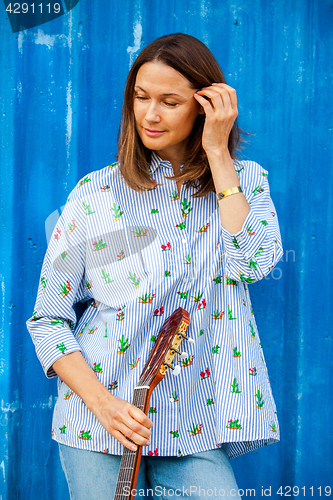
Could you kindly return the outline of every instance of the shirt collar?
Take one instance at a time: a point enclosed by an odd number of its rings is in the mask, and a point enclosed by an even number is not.
[[[152,175],[158,167],[165,167],[171,169],[173,173],[173,168],[171,163],[169,161],[163,160],[159,157],[155,151],[152,151],[151,156],[150,174]],[[180,167],[181,171],[184,166],[184,164],[183,163]]]

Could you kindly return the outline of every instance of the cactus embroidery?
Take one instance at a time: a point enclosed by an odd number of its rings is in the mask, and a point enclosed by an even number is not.
[[[169,399],[170,402],[172,403],[177,402],[179,401],[179,397],[176,391],[174,391],[171,395]]]
[[[112,383],[108,385],[108,389],[111,393],[112,390],[116,390],[118,387],[118,383],[119,382],[116,381],[112,382]]]
[[[92,440],[92,438],[90,434],[91,430],[87,431],[82,430],[79,435],[78,438],[82,440]]]
[[[148,452],[148,456],[158,456],[158,448],[157,448],[153,451],[149,450]]]
[[[173,431],[169,431],[169,434],[172,434],[172,437],[175,438],[179,438],[179,431],[177,430]]]
[[[180,222],[182,223],[176,225],[175,227],[177,227],[181,230],[185,229],[186,227],[185,223],[184,222]]]
[[[202,227],[200,227],[198,231],[196,231],[194,232],[201,233],[206,233],[209,226],[210,226],[209,221],[206,225],[205,223]]]
[[[236,420],[232,420],[231,418],[228,422],[229,425],[226,426],[226,428],[232,429],[236,429],[240,430],[242,429],[242,425],[240,424],[238,419]]]
[[[67,400],[71,398],[69,397],[72,397],[74,393],[73,391],[69,390],[68,390],[64,396],[64,400]]]
[[[183,300],[187,299],[188,291],[187,289],[186,292],[177,291],[177,295],[178,294],[180,299],[185,299]]]
[[[67,349],[64,343],[62,342],[61,344],[57,344],[56,347],[56,349],[60,349],[58,350],[63,354],[65,354],[65,352]]]
[[[139,362],[141,358],[140,357],[135,360],[133,360],[133,362],[129,364],[130,369],[133,369],[137,367],[138,363]]]
[[[141,279],[137,277],[135,273],[132,274],[129,270],[129,277],[127,278],[131,283],[135,289],[139,288],[140,280]]]
[[[92,211],[89,204],[87,204],[84,200],[83,203],[83,207],[86,213],[86,215],[91,215],[95,213],[95,211]]]
[[[93,371],[96,373],[103,373],[103,369],[101,367],[100,363],[97,364],[96,361],[93,366]]]
[[[237,281],[231,278],[226,277],[228,278],[226,278],[226,283],[227,285],[238,286],[237,283]]]
[[[257,374],[257,370],[256,367],[252,367],[254,368],[249,368],[250,373],[249,374],[249,375],[254,376],[258,375]]]
[[[148,295],[147,291],[145,294],[138,298],[139,303],[150,304],[155,297],[155,294],[149,293]]]
[[[113,212],[113,221],[119,221],[123,213],[120,209],[120,206],[118,206],[117,208],[116,203],[114,203],[113,208],[112,208],[109,210]]]
[[[188,217],[189,213],[194,209],[192,208],[190,208],[191,202],[190,200],[187,204],[187,200],[185,197],[184,200],[181,204],[182,207],[181,208],[182,216],[184,217]]]
[[[245,275],[239,271],[239,277],[242,282],[247,283],[251,283],[255,281],[255,279],[249,275],[249,277],[245,277]]]
[[[209,398],[207,400],[206,406],[210,406],[214,404],[214,403],[213,399]]]
[[[237,379],[236,377],[234,378],[232,383],[230,383],[231,387],[231,391],[229,392],[234,393],[240,393],[243,391],[240,391],[238,385]]]
[[[221,284],[222,282],[223,277],[220,273],[217,277],[213,278],[212,282],[213,281],[216,284]]]
[[[105,244],[101,238],[97,243],[96,240],[93,244],[94,248],[95,247],[93,251],[98,251],[106,248],[109,246],[106,243]]]
[[[236,237],[233,237],[232,243],[233,243],[236,249],[239,249],[240,248],[238,243]]]
[[[190,297],[193,299],[191,302],[199,302],[203,294],[203,292],[201,293],[199,289],[198,292],[194,295]]]
[[[68,228],[67,230],[68,234],[71,234],[76,228],[75,220],[74,219],[69,223],[68,224]]]
[[[216,343],[216,345],[212,347],[212,353],[215,354],[219,354],[220,346],[219,347]]]
[[[270,425],[269,423],[269,426],[272,432],[276,432],[277,431],[275,422],[273,420]]]
[[[186,431],[189,432],[191,436],[193,436],[201,434],[203,426],[202,422],[201,424],[194,425],[196,424],[192,423],[192,428],[189,430]]]
[[[124,333],[121,338],[122,339],[118,339],[119,345],[118,347],[117,354],[125,354],[125,353],[130,346],[130,345],[128,342],[129,339],[127,338],[125,339]]]
[[[205,371],[201,371],[200,373],[201,379],[202,380],[208,379],[210,376],[210,372],[208,366]]]
[[[105,272],[105,269],[102,269],[102,274],[101,278],[104,280],[104,284],[109,284],[115,281],[113,280],[111,280],[109,275],[110,274]]]
[[[160,309],[156,309],[154,312],[154,317],[158,317],[163,315],[164,311],[163,307],[162,305]]]
[[[186,254],[188,255],[183,258],[183,263],[186,265],[190,265],[191,263],[191,258],[189,254]]]
[[[193,363],[194,357],[196,356],[192,355],[185,359],[181,359],[180,361],[181,367],[187,367],[192,365]]]
[[[216,311],[212,313],[212,319],[216,320],[221,319],[224,315],[224,311],[220,311],[217,309]]]
[[[60,434],[66,434],[66,427],[64,424],[63,426],[59,428],[60,432]]]
[[[70,281],[68,280],[67,279],[66,283],[60,285],[60,291],[59,295],[61,295],[63,297],[67,296],[71,290]]]
[[[236,346],[233,350],[233,357],[240,357],[241,355],[240,351],[237,350],[237,348]]]
[[[264,190],[264,188],[263,188],[259,185],[254,189],[253,194],[256,195],[262,193]]]
[[[231,320],[236,320],[237,318],[232,316],[232,311],[229,306],[229,303],[228,306],[228,319]]]
[[[263,395],[264,394],[260,393],[259,388],[258,390],[255,396],[256,396],[257,400],[256,402],[257,406],[256,405],[257,409],[262,410],[264,405]]]
[[[91,181],[92,180],[88,177],[86,177],[79,183],[79,187],[80,187],[87,183]]]
[[[250,320],[249,324],[251,331],[251,337],[254,338],[255,338],[255,331],[253,327],[252,323]]]
[[[157,409],[153,407],[150,407],[149,410],[149,412],[147,413],[151,414],[155,414],[157,413]]]
[[[131,231],[133,232],[135,237],[137,237],[146,236],[147,234],[148,229],[139,227],[137,227],[135,231]]]
[[[171,245],[169,241],[167,244],[168,245],[161,245],[162,252],[163,251],[170,251],[171,249]]]

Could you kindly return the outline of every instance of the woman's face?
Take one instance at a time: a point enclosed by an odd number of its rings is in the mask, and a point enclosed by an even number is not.
[[[141,66],[137,74],[134,90],[134,112],[137,131],[145,147],[158,153],[162,159],[170,161],[175,160],[182,161],[190,134],[196,119],[200,111],[200,106],[193,96],[195,91],[185,77],[169,66],[159,62],[149,62]]]

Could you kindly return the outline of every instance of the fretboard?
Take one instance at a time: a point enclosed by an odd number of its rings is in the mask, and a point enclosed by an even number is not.
[[[127,500],[131,499],[131,491],[135,474],[140,463],[142,447],[137,445],[138,446],[136,451],[132,451],[127,448],[124,449],[121,461],[118,479],[114,498],[118,499]],[[144,412],[145,407],[148,394],[148,389],[136,389],[134,393],[132,404]]]

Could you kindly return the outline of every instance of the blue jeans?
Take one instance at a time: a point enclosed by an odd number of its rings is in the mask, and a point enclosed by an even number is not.
[[[196,499],[204,496],[223,498],[240,498],[234,474],[227,455],[223,447],[179,458],[175,457],[142,457],[139,472],[135,495],[140,500],[146,497],[150,500],[170,500],[172,496],[183,498],[190,497]],[[83,450],[59,444],[60,459],[68,483],[71,500],[90,500],[94,498],[101,500],[113,500],[120,466],[121,456],[111,455]]]

